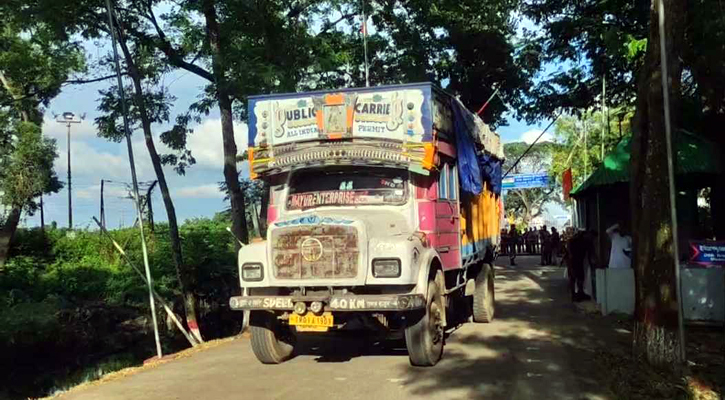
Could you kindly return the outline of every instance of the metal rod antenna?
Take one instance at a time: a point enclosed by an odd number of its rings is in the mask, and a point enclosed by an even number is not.
[[[362,29],[364,49],[364,60],[365,66],[364,64],[365,74],[365,81],[366,87],[369,87],[369,70],[368,57],[367,34],[367,19],[365,11],[365,0],[361,0],[362,8]]]
[[[163,356],[161,346],[158,328],[152,279],[150,271],[146,241],[144,231],[138,184],[131,140],[131,134],[128,121],[128,112],[126,104],[121,73],[121,69],[117,50],[116,35],[111,0],[105,0],[109,22],[109,30],[111,34],[112,43],[115,67],[116,71],[119,96],[119,100],[121,105],[125,135],[127,144],[132,180],[134,200],[139,221],[139,227],[141,238],[141,243],[146,279],[149,295],[149,301],[154,333],[157,355],[160,359]]]

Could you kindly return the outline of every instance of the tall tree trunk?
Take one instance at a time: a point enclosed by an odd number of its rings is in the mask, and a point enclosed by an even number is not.
[[[206,23],[206,35],[212,54],[212,70],[214,76],[221,119],[224,159],[224,166],[223,170],[226,184],[230,194],[232,221],[232,229],[235,235],[244,243],[248,243],[248,231],[246,217],[245,199],[238,180],[237,159],[237,147],[235,141],[231,98],[225,77],[224,64],[219,27],[214,0],[203,0],[202,9]]]
[[[661,72],[657,0],[652,0],[647,51],[638,82],[637,106],[632,147],[632,177],[630,191],[632,201],[633,255],[636,281],[635,328],[633,345],[635,352],[644,355],[651,364],[663,367],[672,368],[681,364],[681,350],[677,332],[678,324],[678,299],[673,242],[673,233],[669,201],[668,156],[666,143]],[[666,1],[666,42],[668,69],[670,85],[670,107],[673,118],[673,132],[676,132],[682,68],[679,56],[682,44],[683,30],[683,19],[686,11],[685,2],[681,0]]]
[[[180,238],[175,210],[163,169],[160,157],[156,149],[151,129],[151,122],[144,101],[142,85],[142,78],[132,55],[127,46],[123,32],[119,32],[119,43],[124,54],[129,75],[133,81],[135,102],[139,112],[145,141],[158,182],[167,215],[169,227],[169,234],[172,250],[172,256],[184,302],[187,326],[194,337],[198,342],[203,342],[198,323],[196,307],[198,303],[195,293],[196,283],[195,275],[189,266],[184,264]]]
[[[8,215],[4,225],[0,229],[0,269],[1,271],[8,257],[11,244],[19,223],[22,211],[22,207],[13,207]]]

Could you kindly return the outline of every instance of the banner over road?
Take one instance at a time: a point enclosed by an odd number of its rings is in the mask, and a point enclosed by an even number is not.
[[[502,190],[527,189],[545,187],[549,187],[549,176],[547,172],[541,172],[543,173],[523,174],[516,174],[505,177],[502,182]]]

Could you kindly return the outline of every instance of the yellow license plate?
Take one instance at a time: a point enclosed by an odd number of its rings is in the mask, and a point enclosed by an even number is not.
[[[325,332],[331,327],[333,326],[333,317],[331,313],[328,312],[321,315],[316,315],[312,313],[307,313],[303,315],[294,314],[290,315],[289,321],[289,325],[296,327],[297,331]]]

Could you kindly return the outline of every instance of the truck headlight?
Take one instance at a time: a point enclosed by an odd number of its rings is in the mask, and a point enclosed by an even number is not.
[[[258,263],[247,263],[242,265],[242,279],[245,281],[261,281],[263,278],[263,268],[262,264]]]
[[[377,259],[374,259],[372,263],[373,271],[373,276],[377,278],[395,278],[401,276],[401,260],[397,258],[381,258]]]

